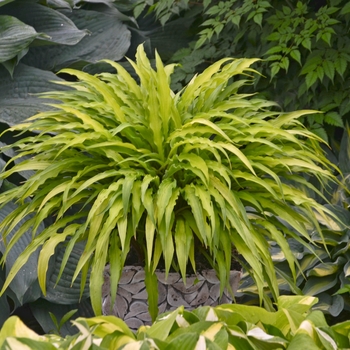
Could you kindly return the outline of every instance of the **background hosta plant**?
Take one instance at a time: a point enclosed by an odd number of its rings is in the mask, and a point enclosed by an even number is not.
[[[161,315],[151,327],[140,327],[136,334],[130,331],[124,322],[116,317],[106,316],[90,318],[80,318],[74,322],[78,330],[73,336],[64,338],[53,334],[49,335],[39,336],[24,326],[18,318],[11,317],[0,331],[0,349],[17,349],[25,346],[29,349],[69,349],[73,348],[96,349],[155,349],[159,350],[184,348],[189,350],[196,349],[245,349],[249,350],[268,349],[286,349],[293,350],[303,348],[319,350],[338,349],[345,349],[349,347],[349,321],[329,326],[320,311],[310,311],[311,306],[316,302],[316,298],[310,297],[295,297],[280,297],[277,302],[277,311],[269,312],[259,307],[240,305],[225,305],[213,308],[207,306],[188,312],[181,307],[170,313]]]
[[[59,80],[53,73],[62,68],[76,64],[80,69],[103,58],[118,60],[122,59],[130,47],[131,39],[131,34],[126,24],[130,18],[120,13],[113,5],[113,1],[95,0],[91,6],[86,5],[91,1],[38,1],[34,0],[28,1],[13,0],[0,2],[0,97],[1,104],[0,111],[0,120],[12,125],[36,113],[43,108],[41,102],[33,93],[45,91],[53,89],[50,80]]]
[[[10,1],[0,1],[0,122],[12,125],[19,122],[45,108],[36,94],[40,92],[56,89],[50,81],[59,80],[65,76],[58,77],[54,75],[60,69],[69,67],[94,73],[107,70],[111,66],[97,63],[100,59],[108,59],[116,61],[125,61],[123,56],[134,57],[137,46],[141,43],[146,43],[149,53],[154,52],[154,48],[159,47],[162,57],[170,57],[178,49],[187,45],[188,39],[183,29],[189,27],[193,20],[179,19],[163,26],[149,19],[145,21],[140,17],[137,23],[133,16],[132,10],[134,5],[134,1],[98,0],[91,1],[79,0],[49,0],[45,1],[33,0],[14,0]]]
[[[83,290],[91,267],[90,292],[93,308],[97,314],[101,312],[101,289],[105,264],[110,263],[111,295],[115,296],[120,275],[131,245],[139,252],[146,271],[146,282],[152,314],[156,314],[157,289],[154,272],[162,258],[167,273],[172,266],[180,271],[184,280],[189,262],[195,269],[195,250],[201,252],[215,268],[222,283],[221,290],[228,284],[233,247],[243,258],[242,263],[248,266],[262,299],[264,282],[268,283],[276,300],[278,293],[277,281],[269,250],[269,241],[276,241],[283,251],[295,279],[295,259],[287,243],[286,237],[293,237],[303,245],[309,238],[308,229],[310,225],[320,232],[316,214],[325,221],[334,213],[308,196],[304,187],[323,194],[301,175],[307,174],[322,184],[335,179],[329,169],[333,166],[324,155],[317,137],[303,127],[298,118],[314,111],[301,111],[286,113],[274,111],[275,103],[237,92],[239,88],[252,81],[249,74],[255,72],[248,67],[257,59],[224,59],[213,64],[176,94],[169,87],[173,65],[164,66],[156,54],[156,71],[152,68],[142,46],[137,51],[136,62],[129,61],[139,78],[138,84],[120,64],[109,61],[119,74],[102,73],[96,76],[73,70],[62,71],[77,77],[79,81],[65,84],[72,90],[45,93],[44,97],[59,100],[54,109],[37,114],[24,123],[12,127],[10,131],[39,133],[19,140],[3,151],[13,148],[18,153],[8,164],[0,178],[7,179],[17,172],[30,170],[35,172],[23,183],[0,194],[1,206],[16,200],[18,206],[3,219],[0,227],[6,247],[3,257],[5,263],[14,246],[28,228],[33,228],[32,240],[14,263],[3,288],[3,293],[31,255],[39,249],[38,276],[40,287],[46,293],[47,266],[57,247],[66,244],[58,280],[73,249],[79,243],[84,245],[80,259],[74,267],[73,282],[81,273],[81,286]],[[49,217],[53,218],[52,224],[39,231],[39,225]]]

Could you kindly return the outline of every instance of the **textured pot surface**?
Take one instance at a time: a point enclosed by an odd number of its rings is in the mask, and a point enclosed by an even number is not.
[[[186,278],[186,284],[185,286],[179,273],[169,273],[167,280],[164,272],[156,272],[158,279],[158,288],[159,296],[158,301],[159,309],[159,313],[175,309],[183,304],[187,310],[190,310],[205,305],[213,306],[225,303],[232,303],[232,297],[226,290],[220,299],[220,282],[216,275],[215,270],[206,270]],[[144,282],[145,278],[145,273],[142,267],[136,266],[126,266],[124,270],[118,286],[116,301],[111,309],[111,299],[109,293],[109,267],[107,266],[105,270],[105,281],[103,287],[103,295],[102,308],[105,315],[114,315],[124,320],[130,328],[136,329],[142,325],[151,324],[151,318],[148,312],[147,293]],[[233,293],[237,291],[242,272],[240,271],[231,271],[230,276],[230,283]]]

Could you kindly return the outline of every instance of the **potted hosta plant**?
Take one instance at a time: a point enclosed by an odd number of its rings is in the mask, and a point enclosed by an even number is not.
[[[109,264],[111,296],[115,296],[120,278],[131,247],[142,256],[146,277],[146,283],[152,315],[156,314],[157,279],[155,271],[162,260],[166,276],[172,267],[178,270],[185,282],[188,266],[196,270],[195,252],[200,252],[217,272],[222,292],[229,284],[232,253],[237,252],[255,280],[262,299],[264,284],[268,284],[275,298],[279,295],[276,276],[269,250],[269,242],[274,241],[282,248],[294,278],[296,274],[295,259],[286,240],[290,235],[305,245],[310,238],[307,229],[311,225],[318,229],[318,216],[326,220],[333,213],[306,194],[308,188],[318,191],[302,175],[307,174],[324,184],[333,178],[331,164],[324,155],[318,137],[304,128],[297,118],[315,111],[279,112],[273,102],[237,92],[240,87],[252,81],[250,74],[257,73],[250,67],[257,59],[222,59],[192,79],[179,93],[174,93],[169,86],[174,65],[164,66],[156,52],[154,70],[141,45],[134,61],[129,61],[137,75],[137,81],[118,63],[106,61],[116,69],[116,74],[104,73],[93,76],[80,71],[66,69],[61,72],[77,77],[77,81],[65,83],[70,90],[44,93],[43,97],[57,100],[52,109],[38,114],[9,130],[23,133],[29,131],[38,134],[20,139],[10,146],[18,152],[0,176],[5,180],[18,171],[28,170],[35,171],[24,183],[0,195],[1,205],[15,200],[19,206],[3,220],[0,226],[3,239],[7,245],[3,260],[27,227],[33,227],[32,241],[18,258],[7,277],[2,293],[28,258],[39,248],[38,276],[41,289],[45,295],[47,266],[58,245],[66,244],[66,253],[62,260],[62,271],[75,243],[84,242],[84,250],[75,269],[74,280],[80,273],[83,289],[89,274],[91,302],[96,313],[100,314],[104,269]],[[48,217],[54,217],[53,224],[40,232],[35,232],[38,225]],[[12,229],[19,223],[20,228],[13,234]]]

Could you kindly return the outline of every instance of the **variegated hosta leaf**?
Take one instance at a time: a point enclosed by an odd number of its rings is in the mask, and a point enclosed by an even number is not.
[[[71,90],[44,93],[43,97],[57,100],[56,109],[39,113],[20,125],[12,126],[11,131],[36,131],[38,135],[20,140],[14,144],[23,160],[2,173],[1,178],[5,179],[15,172],[33,170],[34,174],[19,187],[0,195],[0,204],[19,199],[19,209],[8,215],[0,226],[5,237],[10,236],[11,222],[18,222],[30,212],[36,213],[31,223],[37,227],[46,216],[54,216],[55,223],[40,234],[23,254],[30,255],[34,248],[42,246],[41,259],[46,262],[56,246],[66,238],[68,242],[65,263],[76,242],[85,241],[85,248],[75,268],[73,280],[82,272],[81,289],[91,266],[90,292],[95,313],[101,313],[101,290],[104,267],[109,262],[113,272],[111,286],[114,295],[131,244],[136,245],[150,272],[148,281],[153,281],[152,274],[163,256],[166,275],[172,264],[178,266],[184,280],[188,261],[195,267],[195,251],[203,251],[212,262],[222,283],[221,292],[228,283],[231,257],[234,246],[250,267],[261,298],[266,281],[276,299],[278,295],[277,281],[270,251],[270,241],[278,242],[292,271],[291,284],[296,282],[295,258],[287,242],[287,237],[299,237],[300,243],[309,240],[309,229],[314,228],[322,236],[318,223],[337,222],[337,215],[308,196],[308,191],[317,189],[303,178],[305,174],[322,184],[335,180],[332,173],[334,166],[326,159],[318,137],[305,129],[297,118],[315,111],[300,111],[284,113],[274,111],[275,103],[237,92],[240,86],[248,82],[238,80],[242,73],[254,73],[250,66],[256,59],[224,59],[215,63],[193,79],[183,90],[176,94],[168,87],[173,66],[164,66],[157,52],[154,70],[141,45],[137,51],[135,62],[129,61],[139,78],[138,82],[119,64],[106,60],[117,70],[117,74],[103,73],[95,76],[65,68],[64,73],[76,76],[79,81],[62,83]],[[38,277],[43,290],[46,284],[45,269],[40,269]],[[21,267],[17,263],[7,283]],[[85,220],[78,228],[75,220]]]
[[[86,317],[80,317],[72,322],[75,328],[74,334],[64,337],[60,335],[52,334],[38,335],[25,326],[17,316],[10,317],[6,322],[0,332],[0,346],[7,349],[21,349],[25,347],[32,349],[79,348],[96,348],[102,347],[112,349],[150,349],[150,350],[183,348],[187,350],[212,349],[298,349],[302,348],[313,349],[349,349],[349,321],[342,322],[332,326],[328,325],[323,313],[309,310],[316,300],[311,297],[288,296],[289,300],[278,301],[278,310],[267,311],[262,308],[245,305],[226,305],[222,307],[211,307],[207,306],[198,308],[191,312],[185,311],[182,306],[170,312],[160,315],[154,323],[149,327],[140,326],[135,335],[120,318],[110,316]]]

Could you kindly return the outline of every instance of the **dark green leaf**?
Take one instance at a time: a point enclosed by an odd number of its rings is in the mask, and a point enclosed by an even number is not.
[[[331,125],[337,126],[343,128],[344,128],[344,124],[342,119],[338,112],[327,112],[329,113],[325,114],[325,122]]]
[[[56,45],[33,47],[25,57],[23,62],[29,65],[46,70],[60,69],[64,67],[80,61],[91,63],[95,63],[100,60],[105,59],[109,59],[117,61],[123,58],[130,45],[130,32],[124,24],[119,20],[117,16],[109,15],[94,11],[90,11],[79,9],[72,12],[64,10],[61,12],[76,24],[78,28],[88,29],[91,34],[85,37],[77,44],[73,46]]]
[[[331,38],[331,33],[327,32],[326,32],[324,33],[323,33],[321,37],[323,41],[324,41],[330,46],[331,46],[330,42]]]
[[[324,75],[324,69],[320,66],[318,66],[316,70],[317,75],[319,80],[322,82]]]
[[[345,3],[342,7],[342,8],[340,12],[340,14],[344,15],[350,13],[350,3],[349,2]]]
[[[318,77],[318,75],[316,71],[311,71],[313,72],[308,73],[305,78],[305,83],[306,81],[307,88],[310,88],[316,81]]]
[[[309,38],[305,38],[302,42],[302,44],[304,47],[310,51],[311,51],[311,39]]]
[[[344,309],[344,304],[345,306],[344,299],[341,295],[336,295],[332,297],[332,303],[329,309],[328,310],[330,314],[334,317],[337,317]]]
[[[339,75],[343,77],[347,67],[347,60],[341,56],[337,58],[334,64],[334,66],[336,70],[339,74]]]
[[[258,14],[256,14],[253,18],[254,22],[260,26],[261,28],[263,15],[260,13]]]
[[[350,261],[348,261],[345,265],[343,271],[344,269],[344,273],[345,277],[349,277],[350,275]]]
[[[76,268],[77,264],[83,252],[83,246],[80,244],[75,244],[72,252],[68,259],[66,266],[60,279],[57,282],[57,278],[59,274],[65,250],[64,246],[61,247],[50,262],[49,270],[47,278],[46,294],[45,299],[51,302],[59,304],[69,304],[67,305],[75,304],[82,300],[86,299],[89,295],[88,288],[88,282],[85,286],[83,295],[81,297],[81,275],[80,273],[73,283],[72,281]]]
[[[61,9],[72,9],[72,5],[73,3],[69,0],[47,0],[47,4],[50,8]]]
[[[19,272],[14,278],[9,287],[16,293],[18,300],[22,303],[33,301],[39,298],[41,294],[39,289],[37,287],[37,264],[39,252],[37,250],[29,259]],[[6,263],[6,270],[9,271],[18,257],[32,240],[32,230],[28,229],[18,240],[17,242],[10,251],[7,256]],[[14,203],[9,203],[0,209],[0,223],[10,213],[18,207]],[[26,220],[22,220],[14,229],[12,233],[8,236],[8,240],[12,237],[19,228]],[[0,242],[0,250],[3,254],[5,250],[5,245],[3,239]],[[42,223],[39,227],[38,234],[42,231],[44,227]]]
[[[17,68],[12,79],[9,73],[2,67],[0,67],[0,120],[10,125],[14,125],[35,114],[41,111],[46,110],[50,107],[44,105],[43,102],[47,103],[49,101],[40,99],[34,94],[50,90],[65,90],[66,88],[53,83],[50,81],[62,81],[54,73],[38,70],[38,69],[20,64]]]
[[[292,50],[290,53],[291,57],[295,60],[301,65],[301,55],[299,50]]]
[[[32,26],[36,32],[45,34],[44,40],[50,43],[54,43],[68,45],[76,45],[83,37],[87,35],[87,30],[79,30],[73,22],[63,14],[53,9],[36,3],[31,3],[16,1],[16,2],[0,9],[0,14],[7,14],[12,15],[28,25]]]
[[[36,32],[34,28],[22,22],[16,18],[10,16],[0,15],[0,62],[4,62],[16,56],[23,50],[29,46],[33,40],[39,36],[40,34]]]
[[[271,80],[280,70],[280,66],[278,65],[273,65],[271,68]]]
[[[333,81],[335,72],[335,68],[334,63],[328,60],[324,60],[322,65],[325,73],[329,78],[330,79]]]

